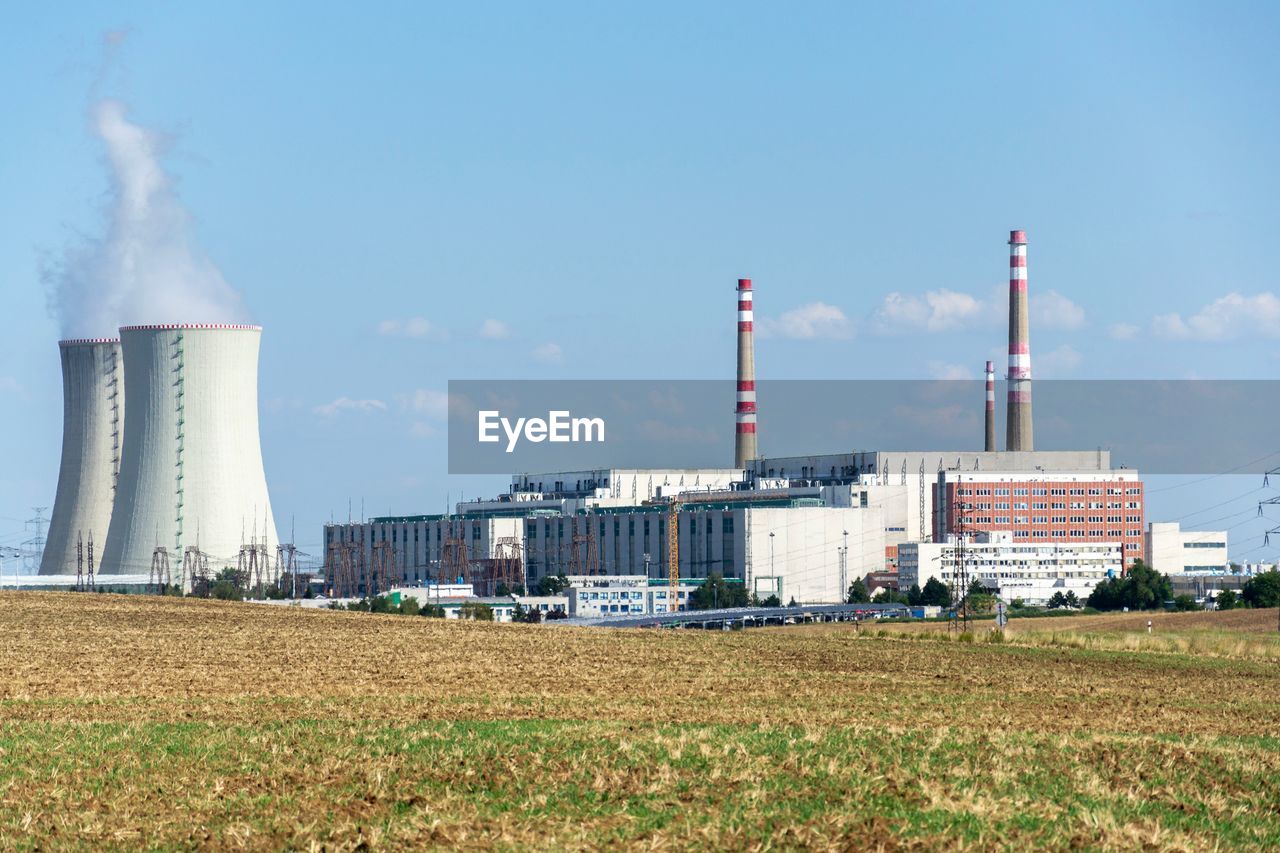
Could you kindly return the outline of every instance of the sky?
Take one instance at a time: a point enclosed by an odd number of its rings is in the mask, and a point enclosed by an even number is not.
[[[314,549],[329,518],[442,511],[449,501],[500,492],[503,478],[448,476],[442,397],[449,378],[730,378],[734,368],[733,280],[755,279],[760,379],[977,377],[986,358],[1003,367],[1009,229],[1028,230],[1034,371],[1039,378],[1274,378],[1280,370],[1280,172],[1276,167],[1279,7],[1265,3],[1056,4],[638,4],[259,4],[27,3],[9,10],[0,43],[0,306],[8,321],[0,350],[0,545],[17,545],[35,506],[52,506],[62,436],[58,338],[95,322],[96,283],[133,275],[99,251],[112,235],[157,257],[146,280],[129,281],[131,304],[202,313],[177,322],[235,315],[263,325],[260,383],[263,450],[276,518]],[[1262,478],[1231,475],[1193,482],[1151,478],[1148,518],[1232,526],[1234,559],[1275,559],[1280,537],[1263,549],[1262,533],[1280,521],[1254,520]],[[161,204],[130,220],[125,175],[158,182]],[[191,275],[218,292],[214,303],[191,302],[165,283]]]

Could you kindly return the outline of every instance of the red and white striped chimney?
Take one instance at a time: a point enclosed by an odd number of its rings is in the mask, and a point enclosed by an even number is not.
[[[1028,287],[1026,253],[1027,239],[1024,231],[1016,230],[1010,232],[1010,277],[1008,404],[1006,438],[1006,449],[1012,451],[1030,451],[1034,450],[1033,439],[1031,385],[1032,374],[1029,342]]]
[[[757,445],[757,409],[755,383],[753,329],[753,294],[751,279],[738,279],[737,286],[738,321],[736,429],[735,442],[735,468],[746,468],[758,456]]]
[[[995,416],[995,374],[993,361],[987,360],[985,367],[985,436],[984,451],[993,452],[997,450],[996,441]]]

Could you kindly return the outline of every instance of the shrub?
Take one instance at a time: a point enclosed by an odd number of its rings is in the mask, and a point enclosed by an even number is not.
[[[461,606],[459,612],[459,617],[464,620],[481,621],[494,621],[494,616],[492,608],[488,605],[480,602],[470,601],[466,601]]]

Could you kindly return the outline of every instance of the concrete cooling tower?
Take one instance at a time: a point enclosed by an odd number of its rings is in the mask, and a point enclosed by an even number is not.
[[[147,575],[157,545],[167,547],[171,565],[180,566],[185,548],[195,545],[208,556],[211,573],[225,566],[236,566],[241,547],[252,539],[274,554],[278,539],[270,504],[260,448],[257,400],[257,373],[261,327],[239,325],[148,325],[121,328],[126,396],[131,402],[124,424],[124,437],[115,508],[98,574]]]
[[[61,465],[52,517],[39,570],[40,575],[76,574],[79,555],[87,559],[88,542],[93,541],[99,556],[107,537],[120,461],[125,399],[120,344],[117,339],[85,339],[60,341],[64,396],[64,418]]]

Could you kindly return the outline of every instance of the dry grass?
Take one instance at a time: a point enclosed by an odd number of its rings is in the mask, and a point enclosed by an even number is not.
[[[993,636],[995,625],[991,619],[974,621],[969,635],[954,637],[955,629],[946,622],[883,622],[869,627],[870,635],[908,639],[959,639],[963,641],[999,641],[1020,646],[1083,649],[1105,651],[1161,653],[1271,662],[1280,662],[1280,634],[1277,630],[1277,614],[1275,609],[1216,612],[1158,613],[1128,613],[1013,619],[999,637]],[[814,633],[842,634],[855,631],[850,624],[790,626],[787,631],[797,634]]]
[[[1241,657],[919,641],[828,630],[675,633],[452,623],[420,618],[293,610],[256,605],[70,594],[0,593],[0,847],[372,845],[709,846],[952,846],[1265,847],[1280,843],[1280,743],[1263,735],[1273,730],[1280,682],[1275,663]]]

